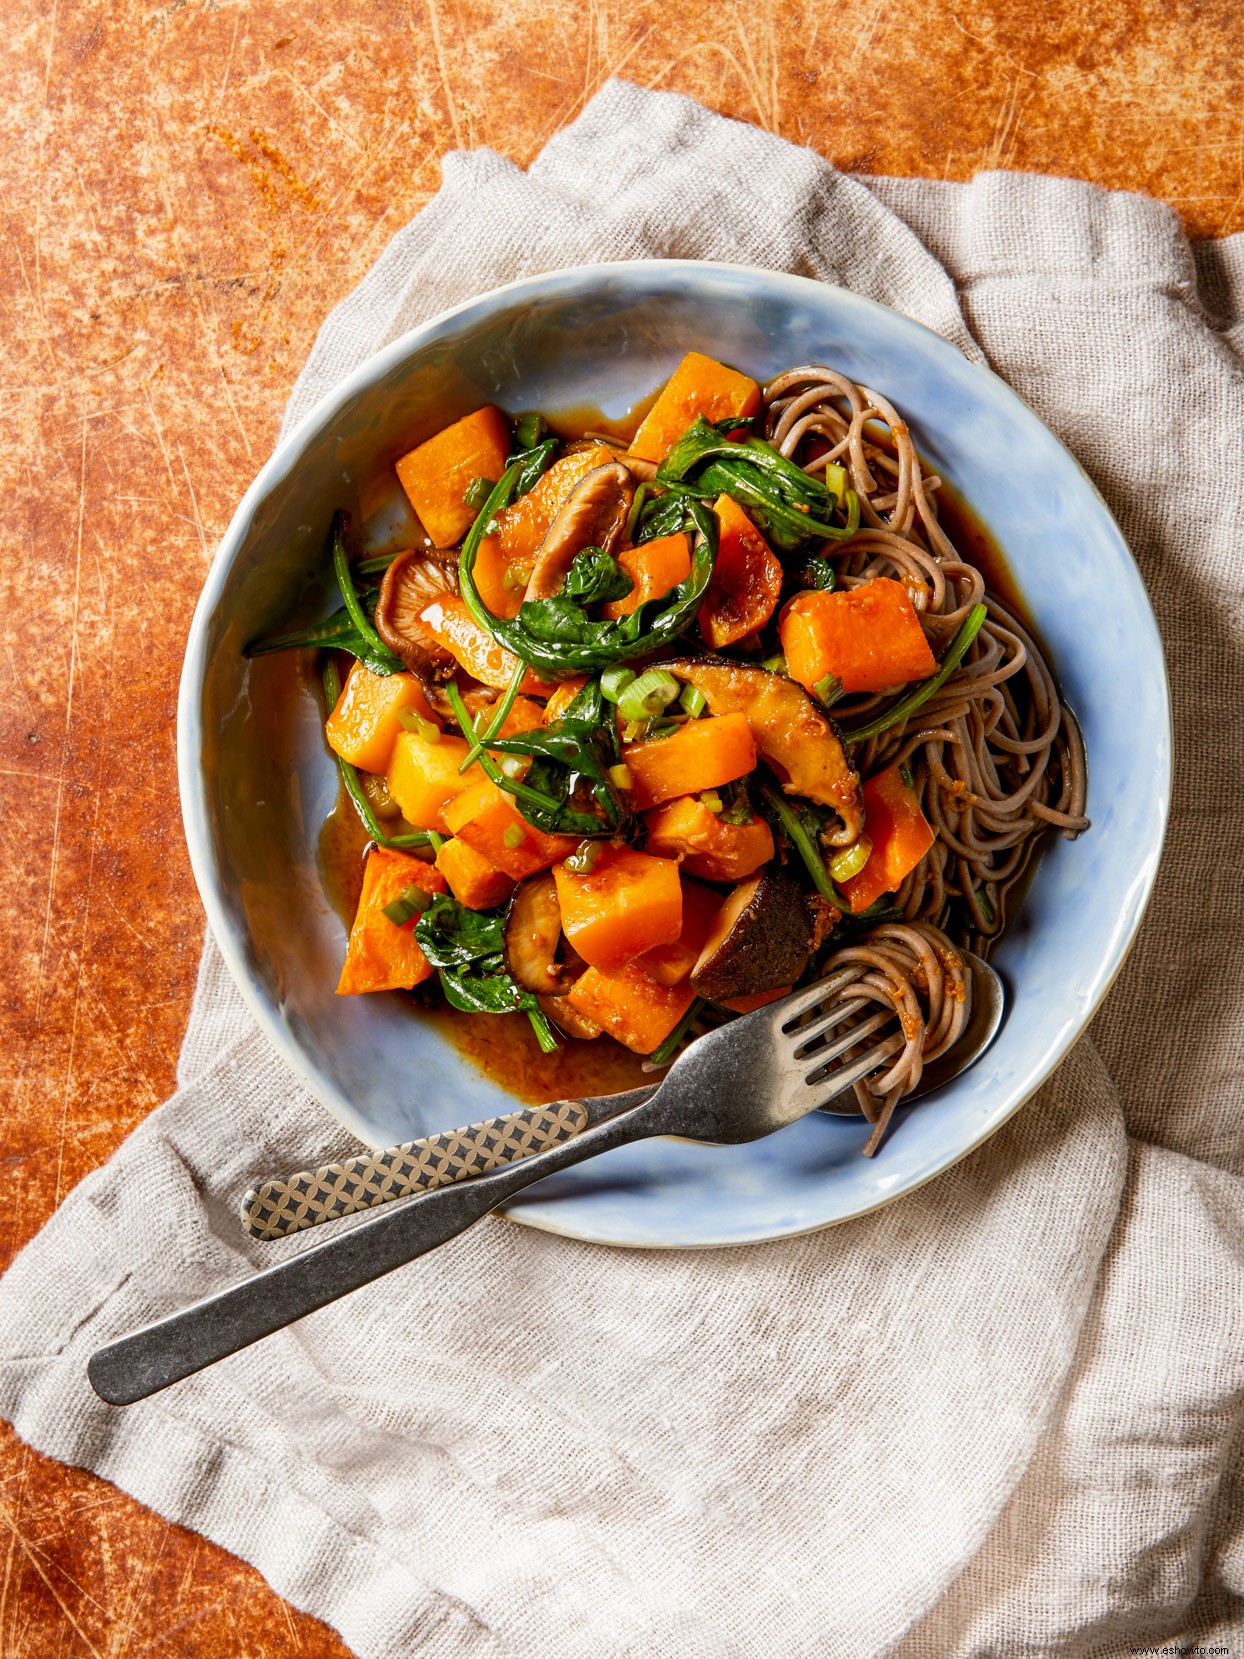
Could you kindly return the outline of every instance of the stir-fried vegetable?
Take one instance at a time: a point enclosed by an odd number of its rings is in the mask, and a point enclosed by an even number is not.
[[[255,641],[247,655],[308,648],[320,651],[329,740],[346,789],[373,843],[339,989],[411,988],[436,973],[448,1004],[462,1013],[524,1013],[546,1052],[556,1047],[555,1027],[588,1040],[605,1033],[663,1065],[702,1018],[725,1019],[784,993],[836,942],[893,913],[894,893],[928,857],[936,836],[920,805],[930,777],[865,746],[919,710],[963,664],[988,610],[975,604],[938,661],[946,626],[923,615],[928,590],[860,537],[859,500],[823,436],[800,448],[747,375],[689,353],[627,449],[598,439],[565,445],[534,410],[509,420],[491,405],[465,416],[402,456],[397,476],[435,544],[351,560],[346,513],[334,515],[327,551],[342,604],[329,618]],[[338,664],[353,657],[344,692]],[[984,886],[975,907],[993,914]],[[406,850],[428,846],[433,864]]]

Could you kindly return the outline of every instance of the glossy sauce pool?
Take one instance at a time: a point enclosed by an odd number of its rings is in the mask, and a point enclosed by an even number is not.
[[[418,994],[393,993],[404,1002],[411,1018],[427,1021],[468,1061],[523,1102],[537,1103],[560,1097],[580,1098],[623,1091],[653,1081],[653,1073],[643,1071],[643,1060],[605,1035],[590,1043],[567,1039],[553,1056],[542,1053],[527,1018],[520,1014],[467,1016],[447,1008],[422,1006]],[[321,828],[317,858],[324,889],[348,930],[361,893],[363,860],[369,836],[343,786],[335,807]],[[1031,616],[997,542],[957,491],[944,482],[938,493],[939,520],[957,549],[983,572],[988,588],[1033,632]],[[430,544],[402,497],[391,469],[400,452],[381,458],[373,481],[360,492],[359,508],[371,552],[383,552],[392,547]],[[545,414],[551,431],[568,441],[599,431],[629,441],[655,399],[655,392],[619,419],[610,419],[588,404]],[[305,692],[319,698],[318,678],[303,669]]]

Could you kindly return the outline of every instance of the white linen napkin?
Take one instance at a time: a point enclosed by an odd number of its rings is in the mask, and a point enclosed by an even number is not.
[[[39,1449],[91,1469],[254,1563],[284,1597],[332,1624],[365,1659],[567,1659],[1125,1654],[1179,1641],[1225,1652],[1244,1634],[1244,1509],[1238,1484],[1244,1374],[1244,974],[1241,691],[1244,552],[1244,238],[1191,249],[1168,207],[1064,180],[986,173],[967,186],[846,178],[808,152],[677,98],[611,82],[525,173],[489,152],[447,156],[442,190],[326,322],[286,415],[292,421],[369,353],[436,310],[523,274],[598,259],[687,255],[750,262],[841,283],[923,321],[1003,374],[1075,451],[1117,514],[1148,580],[1169,652],[1179,761],[1169,847],[1143,937],[1092,1030],[1038,1097],[983,1149],[932,1184],[871,1216],[816,1235],[748,1249],[676,1253],[607,1250],[491,1219],[429,1257],[147,1402],[121,1411],[99,1404],[84,1377],[94,1347],[269,1260],[236,1224],[237,1197],[255,1177],[345,1150],[349,1142],[256,1032],[209,942],[181,1059],[179,1092],[76,1190],[0,1282],[0,1410]]]

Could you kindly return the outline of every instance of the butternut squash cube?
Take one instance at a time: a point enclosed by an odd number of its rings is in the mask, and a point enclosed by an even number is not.
[[[483,777],[445,806],[444,819],[450,832],[460,838],[497,868],[517,880],[547,868],[570,854],[578,844],[578,838],[548,834],[529,824],[521,815],[511,795]]]
[[[396,740],[401,730],[400,713],[411,708],[432,725],[439,725],[417,676],[408,672],[383,676],[372,673],[362,662],[354,662],[337,703],[325,726],[328,744],[343,759],[358,768],[371,773],[387,772]]]
[[[574,872],[559,864],[553,868],[564,934],[577,953],[592,966],[609,973],[647,950],[679,940],[682,929],[683,894],[676,863],[628,848],[603,845],[590,871]]]
[[[364,869],[363,885],[337,990],[339,996],[413,987],[430,977],[433,971],[414,937],[417,915],[399,927],[383,914],[384,907],[399,897],[408,886],[416,886],[429,895],[445,891],[445,877],[432,866],[400,850],[375,847],[369,854]]]
[[[475,520],[477,510],[465,504],[463,497],[474,479],[482,476],[497,482],[504,470],[511,442],[507,422],[496,407],[486,406],[457,421],[403,456],[396,464],[397,475],[419,519],[436,547],[453,548]]]
[[[695,996],[688,984],[666,986],[658,983],[634,961],[609,974],[590,966],[573,984],[567,999],[575,1009],[621,1043],[639,1054],[650,1054],[670,1035],[692,1004]]]

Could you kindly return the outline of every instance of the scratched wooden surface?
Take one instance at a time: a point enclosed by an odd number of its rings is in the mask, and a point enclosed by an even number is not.
[[[328,8],[302,0],[9,0],[0,76],[7,234],[0,249],[4,328],[0,487],[5,529],[0,574],[4,693],[0,700],[0,1160],[0,1266],[169,1089],[195,972],[201,918],[180,836],[174,773],[174,694],[187,622],[212,549],[273,438],[283,401],[322,317],[436,189],[446,148],[486,144],[524,164],[610,72],[696,96],[717,109],[815,146],[844,168],[960,179],[985,166],[1051,170],[1166,197],[1201,237],[1244,228],[1244,21],[1237,0],[837,0],[751,1],[589,0],[571,11],[554,0],[338,0]],[[346,1650],[323,1625],[290,1609],[247,1567],[86,1475],[50,1464],[0,1428],[0,1657],[54,1659],[59,1655],[338,1656]]]

